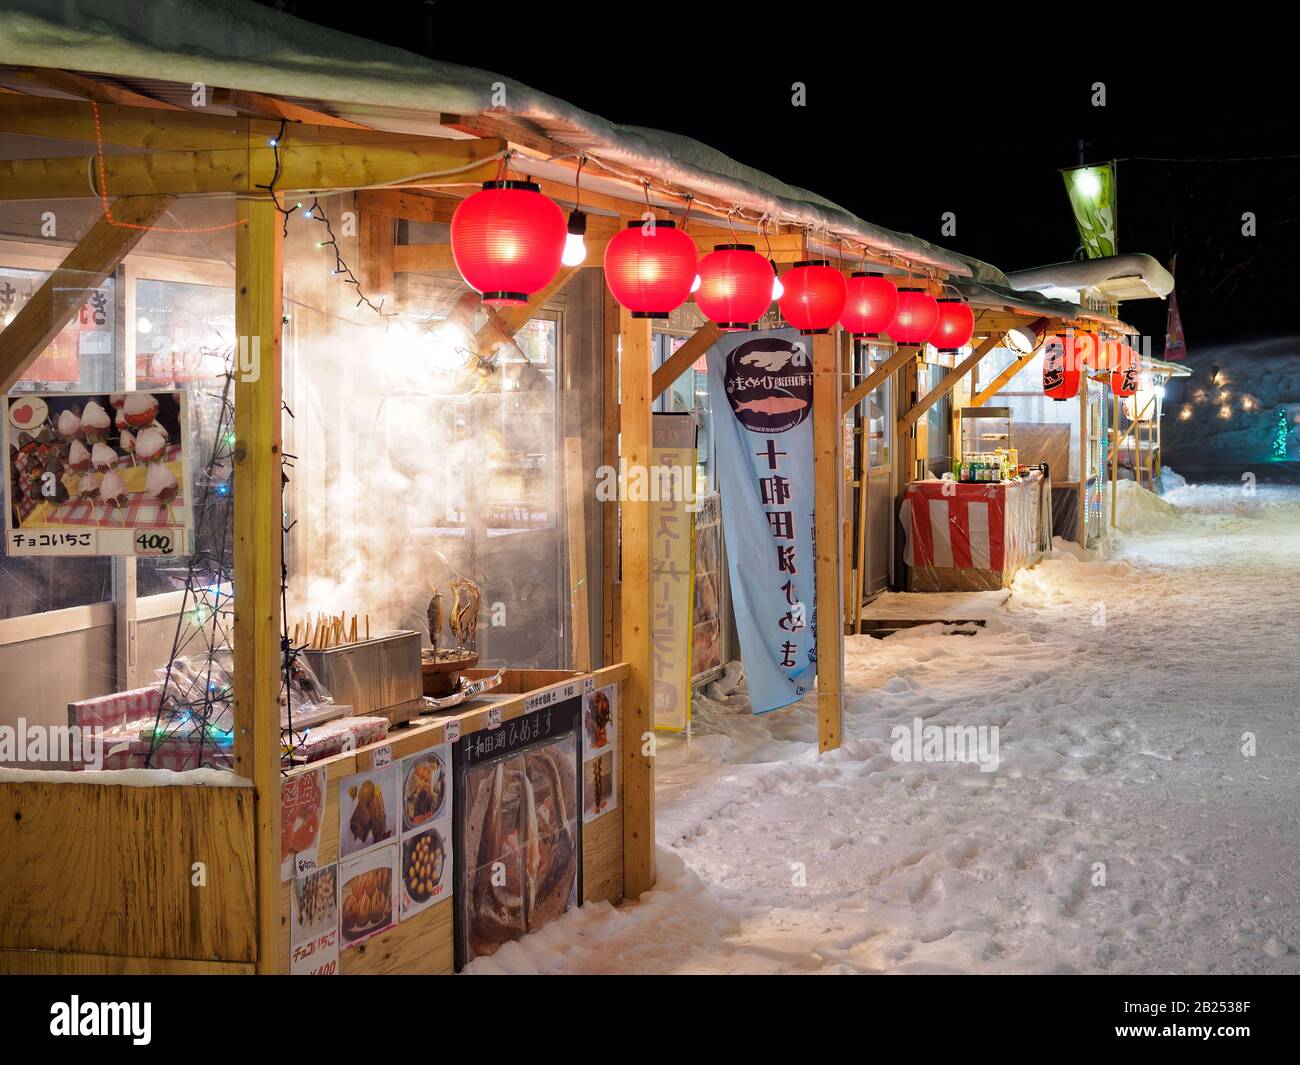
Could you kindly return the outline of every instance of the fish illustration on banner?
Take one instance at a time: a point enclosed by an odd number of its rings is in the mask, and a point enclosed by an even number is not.
[[[734,611],[754,714],[769,712],[796,702],[812,687],[816,672],[815,542],[812,421],[813,376],[809,341],[793,329],[725,334],[706,354],[715,450]]]

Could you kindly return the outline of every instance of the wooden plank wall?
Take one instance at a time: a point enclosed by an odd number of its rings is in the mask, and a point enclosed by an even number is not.
[[[153,970],[158,959],[247,964],[256,961],[256,911],[254,887],[254,800],[252,788],[181,786],[155,787],[25,781],[0,784],[0,950],[48,951],[117,956],[92,965],[91,971]],[[32,971],[7,953],[0,953],[0,971]],[[195,862],[203,863],[206,885],[193,885]],[[26,959],[39,972],[44,962]]]

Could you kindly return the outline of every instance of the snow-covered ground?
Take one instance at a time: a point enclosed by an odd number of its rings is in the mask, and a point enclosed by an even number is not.
[[[1100,557],[1065,549],[1020,575],[1005,609],[978,636],[944,635],[936,625],[879,639],[849,639],[844,748],[818,759],[812,703],[759,718],[749,716],[742,690],[725,702],[699,700],[694,743],[662,744],[657,765],[660,886],[635,905],[588,905],[471,969],[480,972],[1300,972],[1300,693],[1295,659],[1300,608],[1300,487],[1186,486],[1161,500],[1127,488],[1121,512],[1125,533]],[[917,719],[940,725],[998,725],[1000,767],[989,773],[972,764],[895,761],[890,729]]]

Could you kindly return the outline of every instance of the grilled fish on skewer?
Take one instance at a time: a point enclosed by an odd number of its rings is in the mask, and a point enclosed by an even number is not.
[[[444,620],[443,601],[442,593],[435,589],[427,607],[426,622],[435,657],[438,647],[440,634]]]

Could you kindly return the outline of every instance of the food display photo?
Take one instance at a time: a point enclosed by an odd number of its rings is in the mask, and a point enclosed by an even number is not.
[[[401,762],[402,782],[402,818],[404,831],[415,829],[446,817],[449,813],[451,784],[450,773],[450,744],[444,744],[439,747],[406,758]]]
[[[409,756],[400,763],[402,795],[402,834],[400,872],[399,919],[405,920],[436,902],[450,898],[453,894],[452,851],[454,829],[451,743],[444,744]]]
[[[470,767],[465,775],[463,847],[465,870],[458,888],[458,934],[464,962],[496,952],[502,945],[540,928],[577,903],[580,862],[580,836],[577,716],[574,712],[569,732]]]
[[[301,942],[336,929],[338,924],[338,865],[331,864],[308,874],[295,878],[293,882],[293,942]]]
[[[358,944],[396,923],[394,889],[397,877],[398,845],[393,843],[342,863],[339,910],[341,935],[344,949]]]
[[[615,779],[614,750],[608,749],[584,761],[583,766],[584,824],[612,810],[616,804],[615,795]]]
[[[340,854],[345,856],[361,852],[396,838],[399,803],[399,766],[394,763],[380,769],[372,770],[344,778],[340,783],[339,828]]]
[[[450,897],[452,893],[452,866],[450,821],[407,836],[402,842],[401,865],[400,919],[404,919],[421,911],[435,902]]]
[[[287,778],[282,784],[281,813],[281,863],[283,880],[315,867],[319,847],[320,825],[325,803],[325,774],[323,770]]]
[[[192,534],[188,419],[185,393],[176,391],[149,392],[20,394],[5,398],[3,420],[9,488],[6,515],[6,547],[10,554],[174,555],[186,553]]]
[[[609,686],[587,693],[583,700],[583,822],[587,823],[613,810],[617,805],[617,723],[618,719],[617,686]]]

